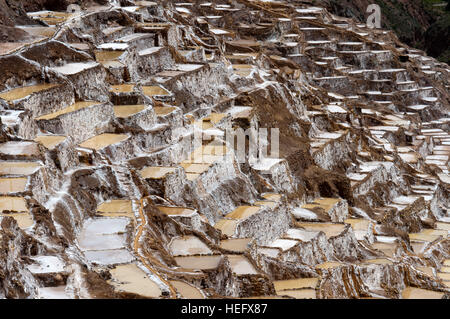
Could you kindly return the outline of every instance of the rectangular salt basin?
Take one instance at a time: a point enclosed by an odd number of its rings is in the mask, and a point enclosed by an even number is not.
[[[369,220],[360,218],[349,218],[351,219],[346,219],[344,222],[351,225],[354,231],[355,230],[362,230],[367,231],[369,226],[371,222]]]
[[[402,154],[398,154],[402,160],[408,163],[417,163],[418,159],[418,155],[415,153],[400,153]]]
[[[30,214],[26,213],[12,213],[4,214],[0,213],[0,217],[11,217],[15,219],[19,227],[19,228],[24,229],[31,227],[34,223],[34,222]],[[1,235],[0,237],[1,239]]]
[[[305,220],[310,221],[317,221],[318,219],[318,218],[317,214],[312,211],[308,209],[296,207],[292,212],[292,215],[297,219]]]
[[[271,243],[267,245],[267,247],[274,248],[278,248],[284,251],[288,250],[293,247],[299,243],[297,240],[283,239],[276,239]]]
[[[143,93],[148,96],[154,96],[158,95],[167,96],[171,94],[166,90],[161,87],[157,86],[143,86],[142,89]]]
[[[436,229],[443,230],[445,230],[450,231],[450,223],[438,222],[436,222]]]
[[[392,258],[394,255],[397,245],[396,243],[387,243],[377,242],[372,244],[372,248],[382,251],[386,256]]]
[[[176,107],[167,106],[165,107],[153,107],[154,111],[157,116],[163,116],[172,113],[175,109],[176,111]]]
[[[96,219],[92,219],[85,221],[83,228],[78,238],[79,247],[83,250],[106,250],[122,248],[126,246],[126,228],[129,223],[129,219],[125,218],[100,218]]]
[[[35,120],[49,120],[54,119],[62,115],[78,111],[79,110],[95,105],[97,105],[101,104],[101,102],[89,101],[86,101],[82,102],[77,102],[61,110],[48,114],[39,117]]]
[[[315,268],[318,269],[328,269],[335,268],[343,266],[345,266],[346,265],[340,262],[330,261],[329,262],[325,262],[316,266]]]
[[[143,56],[153,54],[163,49],[163,47],[150,47],[152,48],[147,48],[142,50],[138,52],[139,56]]]
[[[125,118],[131,116],[140,112],[146,109],[146,105],[116,105],[118,106],[114,106],[114,112],[116,117],[121,118]]]
[[[252,239],[250,238],[238,238],[236,239],[229,239],[221,241],[220,246],[223,249],[229,250],[237,252],[243,252],[247,250]]]
[[[278,280],[273,282],[277,294],[280,294],[281,291],[286,290],[301,289],[306,288],[310,288],[314,289],[317,285],[319,280],[318,278],[298,278],[300,279]]]
[[[126,228],[129,223],[129,220],[125,218],[97,218],[95,219],[90,219],[85,221],[83,229],[86,235],[90,235],[101,234],[101,235],[110,234],[122,233],[126,231]]]
[[[354,181],[360,181],[364,180],[364,177],[365,179],[367,175],[365,174],[353,173],[349,173],[348,172],[347,177],[350,179]]]
[[[408,287],[403,290],[402,294],[402,298],[405,299],[440,299],[444,296],[445,292],[440,292],[423,289],[419,288],[412,287]]]
[[[175,69],[177,71],[185,71],[183,72],[193,71],[197,70],[203,67],[203,65],[199,64],[176,64]]]
[[[101,265],[111,265],[129,263],[134,260],[134,256],[126,249],[114,249],[110,250],[95,250],[83,252],[86,258],[90,263],[95,263]]]
[[[100,204],[97,208],[97,213],[102,216],[107,217],[121,217],[134,218],[134,213],[132,209],[132,202],[129,200],[113,200]]]
[[[386,258],[374,258],[376,259],[371,259],[363,261],[363,263],[373,264],[384,265],[389,265],[394,263],[390,260]]]
[[[38,144],[34,142],[9,141],[4,143],[0,144],[0,153],[7,154],[5,155],[22,156],[29,156],[38,155],[39,151]]]
[[[301,289],[297,290],[285,290],[280,292],[279,295],[288,296],[292,297],[296,299],[316,299],[316,291],[313,289]]]
[[[175,167],[146,167],[140,171],[141,176],[145,179],[159,179],[164,178],[167,174],[175,172],[178,169]]]
[[[112,201],[104,202],[98,206],[97,210],[98,212],[111,213],[132,213],[132,204],[130,200],[110,200]]]
[[[198,237],[194,236],[184,236],[182,237],[174,238],[169,245],[170,252],[174,256],[179,256],[200,255],[207,255],[212,254],[211,249],[202,241]]]
[[[320,223],[298,223],[297,225],[311,231],[321,231],[325,233],[327,237],[328,238],[336,236],[342,233],[345,228],[345,224]]]
[[[438,277],[444,281],[450,281],[450,273],[438,273]]]
[[[342,200],[339,199],[331,198],[321,198],[314,200],[314,202],[310,204],[307,204],[301,207],[306,209],[316,207],[320,207],[324,209],[326,211],[328,211],[335,205]]]
[[[3,93],[0,93],[0,98],[10,102],[13,101],[17,100],[22,99],[34,93],[35,93],[53,88],[59,86],[59,84],[37,84],[39,85],[35,85],[17,88],[11,90]]]
[[[185,283],[181,281],[171,280],[170,283],[177,291],[181,296],[182,298],[187,299],[205,299],[205,298],[199,289],[189,284]]]
[[[257,212],[262,208],[258,206],[239,206],[234,210],[230,213],[225,216],[226,218],[235,219],[244,219],[249,217]]]
[[[264,207],[273,208],[276,206],[276,202],[270,201],[258,201],[254,202],[255,207],[256,206],[260,206]]]
[[[331,133],[325,132],[327,133],[321,133],[316,135],[315,138],[320,139],[336,139],[342,136],[342,133]]]
[[[278,201],[281,199],[282,195],[274,193],[268,193],[261,196],[264,198],[264,199],[277,202]]]
[[[441,268],[440,271],[442,273],[450,273],[450,268],[449,266],[445,266]]]
[[[161,290],[157,284],[140,268],[136,265],[132,263],[125,265],[120,265],[111,270],[110,271],[112,278],[107,282],[112,285],[118,290],[136,294],[151,298],[156,298],[161,296]]]
[[[182,163],[181,166],[185,169],[186,173],[189,173],[200,174],[206,171],[207,171],[210,166],[210,164],[200,164],[196,163],[192,164],[186,163]]]
[[[174,257],[178,265],[183,268],[188,269],[206,270],[210,269],[214,269],[218,267],[219,263],[222,259],[222,255],[213,255],[211,256],[192,256]]]
[[[220,219],[214,226],[214,228],[218,229],[224,234],[228,236],[233,236],[235,232],[237,226],[239,222],[238,220]]]
[[[41,299],[70,299],[66,292],[65,293],[66,286],[59,286],[57,287],[42,287],[38,288],[38,298]]]
[[[284,236],[286,238],[304,241],[305,242],[311,241],[311,239],[315,238],[320,233],[316,231],[310,231],[296,228],[292,228],[288,230]]]
[[[413,233],[409,234],[409,236],[410,240],[414,240],[421,241],[430,242],[435,240],[440,237],[438,236],[443,236],[445,239],[448,235],[448,231],[446,230],[445,230],[424,229],[419,233]]]
[[[105,250],[119,249],[126,246],[126,235],[122,234],[92,234],[88,235],[84,234],[81,234],[78,239],[78,242],[80,249],[85,251],[90,250],[96,250],[94,251]]]
[[[69,63],[63,66],[50,68],[54,71],[61,73],[65,75],[73,75],[95,67],[100,65],[99,63],[95,62],[81,62],[77,63]]]
[[[133,84],[121,84],[119,85],[114,85],[110,86],[110,92],[119,93],[132,93],[134,90],[135,85]]]
[[[35,138],[35,141],[42,144],[44,147],[50,150],[53,150],[54,148],[68,138],[66,136],[54,135],[40,135]]]
[[[26,267],[31,273],[35,274],[39,274],[58,273],[65,271],[65,262],[56,256],[35,256],[30,258],[36,262]]]
[[[157,206],[158,209],[165,214],[169,216],[178,216],[189,217],[194,215],[195,214],[195,210],[189,208],[179,207],[159,206]]]
[[[0,194],[15,193],[20,192],[24,192],[26,188],[26,186],[28,179],[26,178],[0,178]]]
[[[25,199],[21,197],[0,196],[0,212],[8,211],[17,212],[28,212]]]
[[[257,270],[254,267],[245,256],[241,255],[227,255],[228,260],[229,259],[232,271],[238,275],[254,275],[258,274]]]
[[[393,199],[393,203],[401,205],[408,205],[413,204],[417,199],[418,201],[419,197],[413,196],[400,196]]]
[[[108,146],[122,142],[127,139],[129,138],[129,136],[124,134],[113,134],[105,133],[100,135],[99,135],[89,139],[79,145],[80,147],[93,149],[98,150],[102,149]]]

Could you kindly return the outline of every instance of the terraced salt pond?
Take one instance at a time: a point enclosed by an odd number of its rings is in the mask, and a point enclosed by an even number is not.
[[[142,89],[143,93],[148,96],[167,96],[171,94],[168,91],[161,87],[157,86],[143,86]]]
[[[133,84],[121,84],[119,85],[114,85],[110,86],[110,92],[117,93],[131,93],[134,91],[135,85]]]
[[[52,150],[61,143],[68,138],[66,136],[56,135],[40,135],[35,138],[36,143],[37,142],[40,143],[46,148],[50,150]]]
[[[146,167],[140,171],[142,178],[147,179],[160,179],[164,178],[167,174],[175,172],[177,168],[175,167]]]
[[[170,283],[176,290],[181,296],[181,298],[188,299],[205,299],[204,295],[201,293],[199,289],[191,285],[181,281],[177,281],[173,280],[168,282],[170,282]]]
[[[157,206],[160,211],[169,216],[173,216],[190,217],[195,213],[195,210],[189,209],[190,208],[179,207],[159,206]]]
[[[277,248],[281,250],[281,251],[285,251],[290,249],[292,248],[299,243],[297,240],[283,239],[276,239],[271,243],[267,245],[268,247],[273,248]]]
[[[112,285],[116,290],[140,295],[151,298],[156,298],[160,297],[162,292],[160,288],[150,276],[134,263],[129,264],[116,266],[113,270],[109,270],[112,278],[107,282]]]
[[[220,244],[220,248],[236,252],[243,252],[248,250],[249,246],[249,245],[252,240],[251,238],[235,238],[237,239],[232,239],[222,240]]]
[[[35,85],[17,88],[3,93],[0,93],[0,98],[10,102],[17,100],[22,99],[34,93],[40,92],[46,90],[59,86],[59,84],[37,84],[39,85]]]
[[[319,270],[325,270],[340,267],[346,265],[340,262],[330,261],[329,262],[325,262],[316,266],[315,268]]]
[[[196,174],[200,174],[206,171],[207,171],[210,166],[209,164],[199,164],[193,163],[195,164],[187,163],[182,163],[181,166],[185,169],[186,173]]]
[[[118,50],[109,50],[103,49],[105,50],[96,50],[94,51],[95,57],[98,62],[102,62],[107,61],[116,60],[126,51]]]
[[[448,230],[425,229],[418,233],[413,233],[409,234],[409,237],[411,241],[421,241],[430,242],[435,240],[441,236],[445,237],[444,238],[448,237]]]
[[[24,198],[20,197],[0,196],[0,216],[8,216],[14,218],[21,229],[25,229],[32,226],[34,222],[31,216],[28,212],[27,206]],[[5,213],[10,212],[12,213]]]
[[[91,138],[84,142],[79,145],[80,147],[98,150],[102,149],[108,146],[122,142],[129,138],[129,136],[124,134],[115,134],[105,133]]]
[[[65,266],[66,266],[65,262],[56,256],[37,256],[31,258],[35,263],[28,266],[27,268],[31,273],[36,274],[60,273],[65,271]]]
[[[386,256],[391,258],[393,257],[395,252],[398,245],[395,243],[388,243],[377,242],[375,243],[371,244],[372,248],[379,250],[385,254]]]
[[[238,275],[254,275],[258,274],[258,272],[245,256],[241,255],[227,255],[227,257],[230,262],[231,268],[234,273]]]
[[[196,236],[184,236],[182,237],[174,238],[169,245],[170,252],[174,256],[202,255],[208,255],[213,253],[210,248]]]
[[[0,212],[6,211],[17,212],[28,212],[25,199],[21,197],[4,196],[0,196]]]
[[[226,219],[221,219],[213,226],[217,229],[218,229],[224,234],[228,236],[233,236],[235,232],[237,226],[239,222],[238,220]]]
[[[311,231],[321,231],[325,233],[327,237],[327,238],[334,237],[340,234],[344,231],[345,227],[345,225],[344,224],[322,223],[297,223],[297,226],[305,229]]]
[[[444,292],[439,292],[418,288],[412,287],[408,287],[403,290],[402,294],[402,298],[405,299],[440,299],[444,296]]]
[[[27,213],[18,213],[6,214],[0,213],[0,216],[7,216],[11,217],[15,219],[19,228],[24,229],[31,227],[34,223],[34,222],[31,216]]]
[[[78,239],[78,242],[81,249],[86,250],[97,250],[116,249],[125,247],[126,243],[126,235],[124,233],[129,222],[129,220],[122,218],[99,218],[87,220],[85,223]]]
[[[0,178],[0,194],[16,193],[25,191],[28,179],[26,178]]]
[[[8,155],[21,156],[34,156],[39,155],[39,151],[38,144],[34,142],[24,142],[11,141],[0,144],[0,153]]]
[[[369,226],[371,223],[369,220],[360,218],[353,218],[349,219],[346,219],[344,222],[351,225],[357,240],[364,240],[364,239],[368,233]]]
[[[177,109],[174,107],[166,106],[164,107],[153,107],[155,114],[159,116],[163,116],[171,113]]]
[[[89,262],[104,265],[108,265],[128,263],[134,260],[134,256],[127,250],[127,237],[126,228],[130,222],[129,218],[114,217],[105,218],[90,219],[85,222],[81,231],[77,239],[78,245],[83,252],[86,258]]]
[[[41,299],[71,299],[69,295],[66,292],[66,286],[59,286],[57,287],[40,287],[38,291],[38,298]]]
[[[148,108],[144,105],[117,105],[115,106],[114,107],[114,112],[116,117],[121,118],[126,118],[133,115],[138,113]]]
[[[213,255],[211,256],[192,256],[174,257],[177,264],[181,267],[186,269],[199,270],[207,270],[216,269],[222,259],[222,255]]]
[[[274,281],[274,286],[277,293],[277,295],[279,291],[295,289],[299,289],[310,288],[315,289],[318,283],[319,279],[317,278],[300,278],[298,279],[294,279],[284,280]]]
[[[261,210],[261,207],[257,206],[239,206],[234,210],[230,213],[225,216],[225,218],[238,220],[242,220],[251,216]]]
[[[89,101],[85,101],[83,102],[77,102],[61,110],[48,114],[39,117],[35,120],[41,121],[39,120],[51,120],[69,113],[75,112],[92,106],[101,104],[101,102]]]
[[[134,213],[132,207],[132,202],[129,200],[110,200],[112,201],[105,202],[101,204],[97,207],[97,214],[106,217],[123,217],[134,218]]]

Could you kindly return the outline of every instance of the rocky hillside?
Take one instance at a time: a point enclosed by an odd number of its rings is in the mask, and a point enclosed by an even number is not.
[[[297,1],[224,0],[211,3],[200,1],[133,1],[83,2],[81,12],[70,13],[53,2],[27,2],[27,19],[3,22],[24,36],[0,42],[0,264],[0,298],[434,298],[450,297],[450,172],[450,67],[401,42],[393,31],[371,29],[356,20],[332,14],[324,7]],[[228,133],[247,132],[236,139]]]
[[[369,15],[366,10],[369,5],[374,3],[380,6],[382,13],[382,27],[394,31],[402,42],[404,42],[411,46],[424,50],[430,55],[448,64],[450,63],[450,38],[449,33],[450,13],[450,9],[445,1],[437,0],[348,0],[312,0],[308,1],[301,1],[315,5],[324,6],[331,12],[338,15],[353,18],[364,23]]]

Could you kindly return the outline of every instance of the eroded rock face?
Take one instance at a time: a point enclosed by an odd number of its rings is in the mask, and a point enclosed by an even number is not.
[[[449,294],[449,160],[450,152],[449,117],[449,67],[399,42],[394,35],[330,14],[325,8],[283,1],[270,2],[176,3],[169,1],[155,3],[128,1],[81,1],[81,12],[64,12],[73,1],[32,1],[23,7],[28,18],[8,22],[10,27],[25,33],[26,38],[0,46],[0,262],[0,298],[202,298],[287,296],[297,298],[412,298],[418,296],[441,298]],[[228,131],[243,132],[234,144],[227,136]],[[258,139],[265,128],[274,141]],[[268,150],[251,153],[253,142]]]

